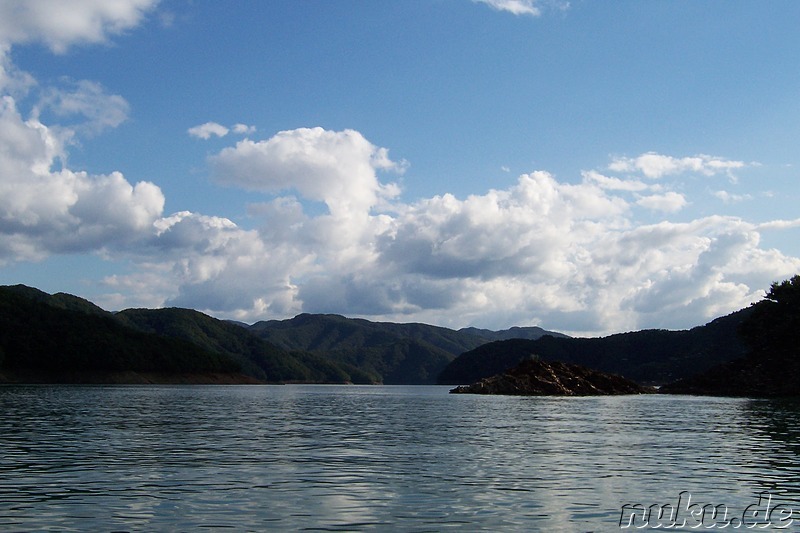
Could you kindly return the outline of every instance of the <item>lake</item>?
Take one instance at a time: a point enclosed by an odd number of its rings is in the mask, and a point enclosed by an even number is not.
[[[152,531],[214,529],[250,530],[401,531],[610,531],[640,527],[658,526],[656,513],[643,513],[654,505],[671,524],[695,530],[701,506],[715,506],[717,528],[723,510],[731,527],[749,513],[751,524],[800,527],[800,403],[796,400],[758,400],[657,395],[577,398],[449,395],[447,386],[280,386],[0,386],[0,530]]]

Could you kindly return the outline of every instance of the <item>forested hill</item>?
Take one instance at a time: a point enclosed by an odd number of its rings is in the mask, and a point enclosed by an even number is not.
[[[0,286],[0,381],[105,381],[104,375],[129,372],[156,375],[158,380],[180,382],[180,376],[191,374],[213,382],[212,374],[230,382],[272,382],[426,384],[466,384],[499,373],[534,355],[544,359],[578,364],[601,371],[618,374],[643,384],[661,384],[684,378],[742,356],[747,348],[736,333],[741,323],[760,306],[748,308],[688,331],[645,330],[599,338],[570,338],[535,328],[515,328],[499,332],[469,328],[458,331],[424,324],[400,324],[347,318],[337,315],[303,314],[288,320],[260,322],[251,326],[223,321],[189,309],[132,309],[110,314],[87,300],[63,293],[51,295],[27,286]],[[535,338],[488,341],[521,334]],[[783,328],[790,331],[795,322]]]
[[[487,342],[486,334],[501,335],[506,333],[485,331],[480,335],[422,324],[398,324],[373,322],[334,315],[300,315],[291,320],[260,322],[252,326],[219,320],[189,309],[130,309],[112,314],[84,299],[62,293],[51,295],[34,288],[19,285],[0,287],[0,381],[107,381],[135,379],[157,379],[163,381],[181,381],[180,375],[224,374],[224,381],[339,383],[434,384],[442,369],[459,354]],[[126,372],[138,373],[140,377],[118,376]],[[537,328],[524,334],[540,334]]]
[[[544,335],[560,335],[537,327],[521,328],[517,327],[501,331],[482,330],[468,327],[457,331],[447,328],[418,323],[375,322],[332,314],[301,314],[291,319],[264,321],[252,325],[249,329],[260,337],[288,350],[300,350],[320,355],[339,363],[357,367],[372,374],[382,376],[384,384],[405,383],[430,384],[435,383],[440,371],[458,355],[498,338],[509,338],[515,335],[525,338],[538,338]]]
[[[128,371],[150,373],[213,373],[234,374],[240,372],[240,366],[229,358],[203,349],[186,341],[158,336],[126,327],[113,316],[87,301],[67,294],[49,295],[39,290],[23,286],[0,287],[0,373],[7,379],[19,378],[34,381],[82,381],[81,376]]]
[[[236,363],[245,374],[267,382],[353,383],[371,383],[379,379],[356,368],[338,364],[313,354],[283,349],[252,334],[240,325],[216,319],[194,310],[177,308],[159,309],[130,309],[119,312],[114,316],[126,325],[146,332],[190,342],[203,350],[222,355]]]
[[[514,339],[522,339],[535,340],[548,335],[553,337],[568,338],[569,336],[561,333],[549,331],[536,326],[528,327],[520,327],[516,326],[504,330],[496,331],[471,327],[458,330],[460,333],[464,333],[480,337],[489,341],[494,341]]]
[[[800,371],[800,276],[796,275],[789,280],[773,283],[764,300],[753,306],[749,317],[742,325],[740,332],[747,349],[745,357],[718,365],[698,374],[667,385],[662,391],[670,393],[761,397],[800,396],[800,380],[796,379]]]
[[[663,384],[701,372],[717,364],[727,362],[744,355],[746,348],[737,331],[740,324],[753,312],[752,308],[747,308],[690,330],[681,331],[647,330],[618,334],[600,338],[562,338],[547,336],[534,340],[515,339],[489,343],[461,355],[446,367],[440,375],[439,383],[452,385],[467,384],[501,373],[528,358],[539,357],[544,360],[571,363],[614,374],[645,384]]]
[[[182,382],[189,375],[195,380],[214,382],[283,382],[292,381],[315,382],[370,382],[370,377],[356,369],[350,369],[310,354],[292,354],[256,337],[241,327],[218,320],[198,312],[184,309],[130,310],[117,314],[108,313],[90,302],[67,294],[51,295],[26,286],[0,287],[0,378],[10,381],[65,382],[145,381]]]
[[[314,353],[341,364],[359,368],[372,375],[380,377],[382,382],[388,384],[433,384],[443,368],[459,354],[483,344],[486,340],[472,335],[460,333],[449,329],[421,324],[401,324],[372,322],[361,319],[352,319],[337,315],[322,315],[302,314],[287,320],[258,322],[248,329],[256,335],[287,350],[297,350]]]

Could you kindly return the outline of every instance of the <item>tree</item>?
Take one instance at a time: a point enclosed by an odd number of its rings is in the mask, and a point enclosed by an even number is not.
[[[794,359],[800,348],[800,275],[795,275],[791,279],[773,283],[764,300],[755,304],[755,309],[753,313],[741,326],[740,333],[750,349],[750,355],[763,359]]]
[[[785,307],[785,311],[796,313],[800,310],[800,275],[794,275],[791,279],[780,282],[774,282],[771,287],[765,298],[782,306]]]

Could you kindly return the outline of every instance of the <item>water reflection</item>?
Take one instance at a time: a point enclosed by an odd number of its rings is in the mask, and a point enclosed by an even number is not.
[[[782,502],[787,502],[795,511],[795,515],[800,524],[800,398],[781,398],[764,400],[750,400],[745,403],[745,423],[750,430],[750,436],[754,447],[768,446],[771,453],[755,455],[758,462],[753,466],[762,470],[763,474],[759,480],[760,487],[774,496]]]
[[[799,504],[798,447],[800,420],[797,402],[650,396],[599,398],[527,398],[448,395],[443,387],[241,386],[235,387],[30,387],[0,386],[0,529],[28,530],[53,528],[151,530],[233,527],[237,529],[364,529],[441,530],[449,527],[471,530],[608,530],[616,528],[622,504],[637,502],[645,504],[674,500],[681,491],[690,491],[698,501],[724,503],[733,509],[744,509],[760,491],[769,490],[779,499]]]

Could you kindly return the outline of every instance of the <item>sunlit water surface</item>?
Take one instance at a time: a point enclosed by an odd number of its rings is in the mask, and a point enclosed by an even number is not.
[[[0,531],[63,530],[131,531],[219,529],[439,531],[443,530],[618,531],[623,504],[676,503],[682,490],[701,503],[723,504],[739,514],[767,490],[777,502],[800,510],[800,403],[794,401],[652,396],[563,398],[448,395],[446,387],[318,386],[0,386]]]

